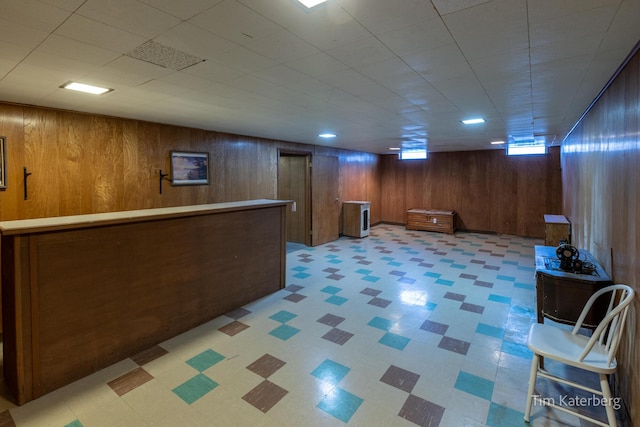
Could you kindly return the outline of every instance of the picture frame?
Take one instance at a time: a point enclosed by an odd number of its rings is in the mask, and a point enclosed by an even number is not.
[[[171,184],[175,186],[192,185],[209,185],[209,154],[208,152],[170,151],[171,165]]]
[[[7,160],[6,143],[6,139],[4,136],[0,136],[0,189],[6,189],[7,185]]]

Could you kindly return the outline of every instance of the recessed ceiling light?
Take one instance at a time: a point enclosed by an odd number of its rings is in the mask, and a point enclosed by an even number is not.
[[[338,135],[331,133],[323,133],[318,135],[319,137],[328,139],[329,138],[334,138]]]
[[[70,81],[60,86],[61,88],[93,94],[98,95],[113,91],[113,89],[99,87],[91,85]]]
[[[498,145],[505,144],[505,141],[491,141],[491,144],[494,145]]]
[[[467,125],[472,124],[476,124],[485,123],[485,119],[481,118],[472,118],[470,119],[462,120],[462,123]]]
[[[311,8],[327,1],[328,0],[297,0],[306,7],[309,8]]]
[[[399,151],[402,149],[399,147],[389,147],[389,150],[394,151]]]

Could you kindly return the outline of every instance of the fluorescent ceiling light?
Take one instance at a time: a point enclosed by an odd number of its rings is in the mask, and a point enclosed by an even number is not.
[[[498,145],[505,144],[505,141],[491,141],[491,144],[494,145]]]
[[[309,8],[311,8],[327,1],[328,0],[297,0],[306,7]]]
[[[394,151],[398,151],[402,149],[399,147],[389,147],[389,150]]]
[[[331,133],[323,133],[318,135],[319,137],[328,139],[329,138],[334,138],[338,135]]]
[[[99,87],[81,83],[75,82],[70,81],[59,87],[66,89],[88,93],[92,94],[99,95],[112,91],[113,89]]]
[[[476,124],[485,123],[485,119],[481,118],[474,118],[470,119],[462,120],[462,123],[466,125],[472,124]]]

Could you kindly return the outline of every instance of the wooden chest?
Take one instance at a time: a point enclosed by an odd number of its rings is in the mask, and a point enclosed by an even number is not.
[[[407,220],[406,229],[411,230],[417,230],[443,232],[443,233],[454,234],[456,229],[456,211],[440,210],[418,209],[409,209],[407,212]]]
[[[564,215],[556,215],[544,214],[545,228],[545,246],[559,246],[561,240],[570,243],[571,224]]]

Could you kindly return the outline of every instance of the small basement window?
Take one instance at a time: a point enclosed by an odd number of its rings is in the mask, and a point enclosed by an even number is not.
[[[529,143],[525,144],[521,143],[513,143],[507,145],[507,155],[538,155],[547,153],[547,149],[546,144],[542,143]]]

